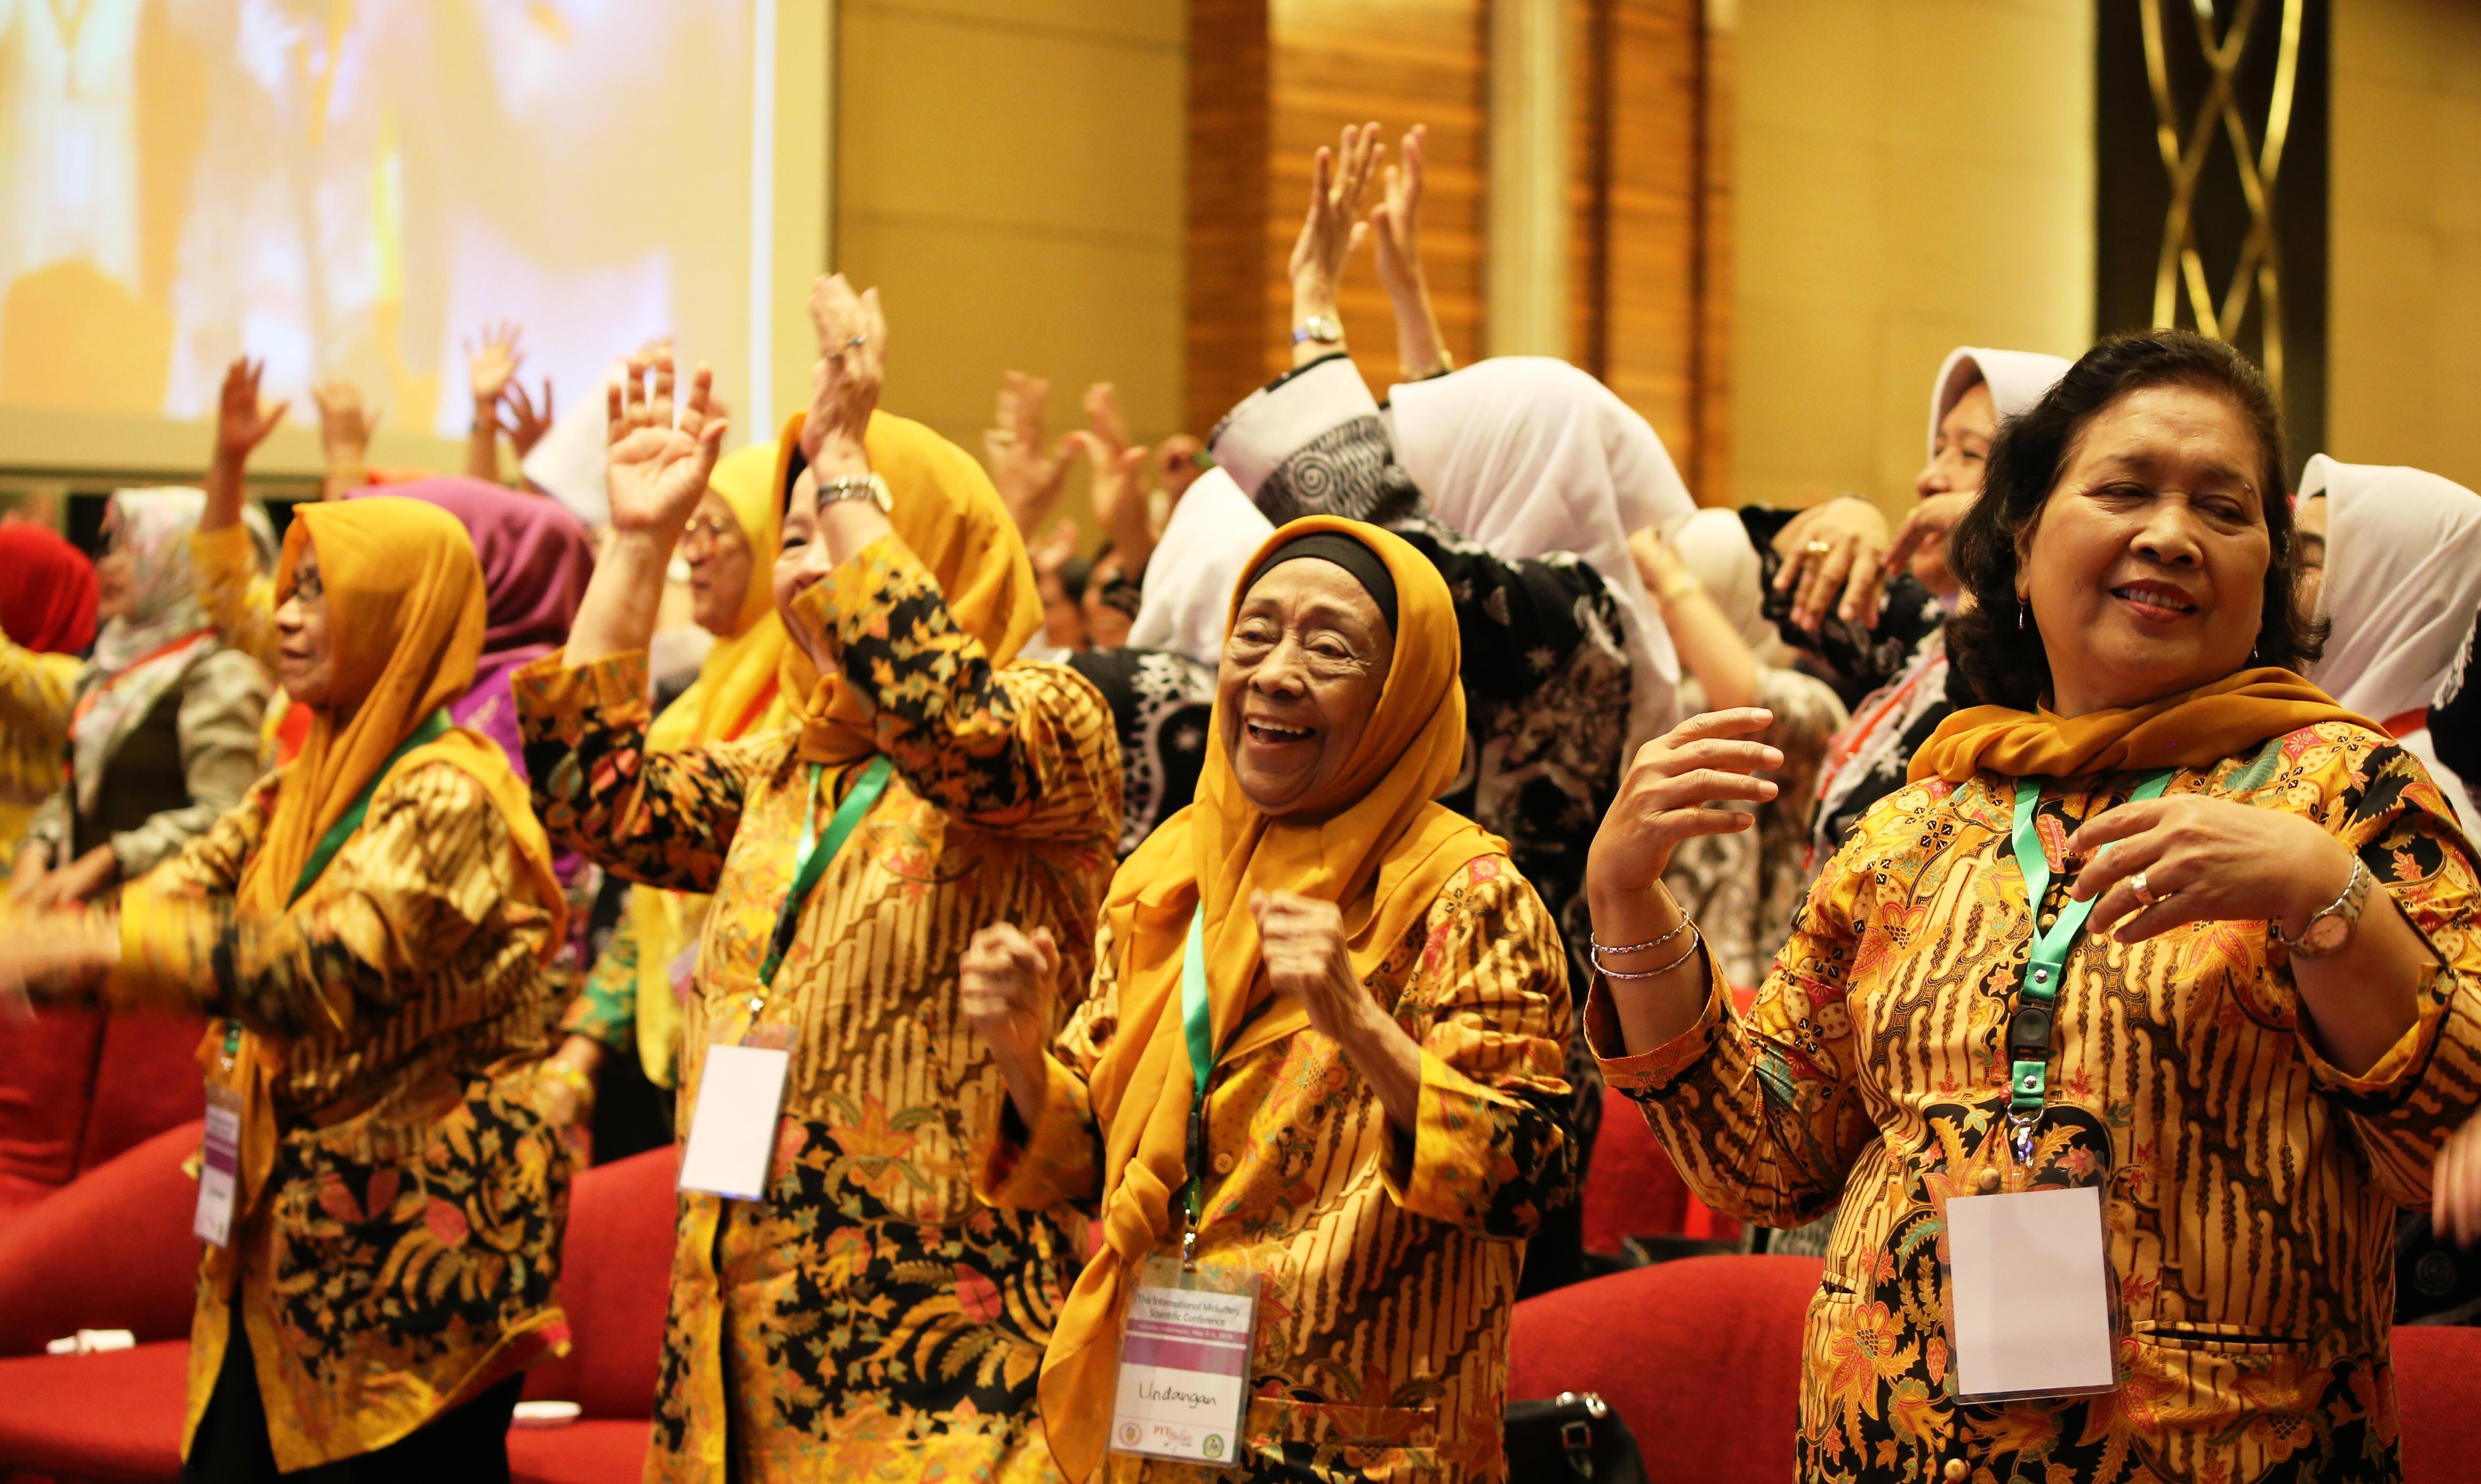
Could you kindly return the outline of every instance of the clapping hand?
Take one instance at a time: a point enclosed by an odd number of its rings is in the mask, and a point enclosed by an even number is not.
[[[1096,520],[1124,555],[1124,564],[1134,572],[1141,568],[1153,543],[1145,478],[1150,450],[1131,443],[1112,384],[1098,383],[1088,390],[1085,400],[1089,428],[1071,436],[1091,462],[1090,503]]]
[[[1056,506],[1064,487],[1071,460],[1079,446],[1074,434],[1063,436],[1046,450],[1049,382],[1012,370],[1005,372],[998,397],[994,428],[984,433],[985,462],[995,485],[1022,532],[1032,534]]]
[[[715,414],[711,401],[712,372],[704,363],[696,367],[688,398],[675,421],[673,395],[675,367],[667,351],[641,378],[636,370],[608,388],[608,490],[613,527],[621,533],[653,534],[667,552],[705,490],[729,424]]]
[[[555,418],[552,380],[545,376],[538,405],[527,393],[521,381],[511,378],[500,404],[499,430],[508,436],[518,458],[522,460],[550,430]]]
[[[2441,1150],[2433,1180],[2432,1215],[2434,1232],[2442,1238],[2462,1248],[2481,1240],[2481,1116],[2475,1116],[2450,1136]]]
[[[366,408],[359,387],[348,378],[332,375],[312,387],[310,394],[320,417],[320,434],[324,459],[331,469],[359,466],[363,462],[381,414],[378,408]]]
[[[1207,468],[1203,442],[1193,434],[1183,432],[1166,437],[1156,449],[1157,480],[1175,506]]]

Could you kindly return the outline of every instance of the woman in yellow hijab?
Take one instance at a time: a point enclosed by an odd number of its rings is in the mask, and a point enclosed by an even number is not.
[[[710,894],[685,1005],[680,1074],[683,1187],[649,1479],[1044,1479],[1051,1471],[1032,1405],[1042,1347],[1078,1265],[1082,1221],[1073,1211],[993,1212],[974,1200],[969,1154],[995,1130],[1005,1098],[997,1071],[956,1009],[956,961],[975,926],[1003,916],[1049,926],[1081,962],[1119,830],[1119,766],[1108,706],[1073,670],[1013,658],[1040,622],[1033,575],[1006,509],[974,459],[924,427],[875,411],[884,327],[837,279],[814,296],[823,350],[813,408],[785,431],[775,490],[790,498],[770,590],[788,638],[779,682],[799,725],[737,741],[651,749],[643,657],[666,561],[709,479],[717,439],[701,372],[675,427],[668,365],[647,391],[614,392],[610,489],[615,532],[566,649],[519,676],[517,692],[539,810],[556,837],[641,885]]]
[[[485,631],[482,575],[464,528],[444,510],[407,499],[303,506],[289,533],[278,575],[279,682],[313,717],[304,749],[182,854],[125,889],[118,912],[11,924],[0,940],[27,968],[106,967],[102,998],[114,1008],[171,1005],[222,1012],[201,1048],[211,1113],[196,1227],[208,1242],[192,1341],[186,1480],[258,1480],[346,1459],[439,1478],[505,1476],[505,1431],[528,1363],[567,1337],[554,1297],[568,1179],[566,1158],[538,1103],[535,1075],[557,1007],[543,970],[563,935],[564,901],[524,787],[494,742],[448,724],[443,707],[466,691]]]
[[[1055,1041],[1051,1032],[1064,957],[1051,931],[1000,923],[979,935],[965,965],[966,1012],[997,1054],[1015,1116],[986,1149],[979,1188],[1000,1209],[1100,1202],[1105,1246],[1084,1271],[1052,1335],[1040,1387],[1043,1421],[1065,1478],[1189,1478],[1173,1458],[1239,1463],[1244,1479],[1499,1479],[1508,1323],[1527,1237],[1573,1158],[1564,1127],[1569,1001],[1561,948],[1549,913],[1493,836],[1432,800],[1457,777],[1465,737],[1456,622],[1449,590],[1432,564],[1393,534],[1330,516],[1284,526],[1262,546],[1233,602],[1207,762],[1195,802],[1150,836],[1113,877],[1088,990]],[[1237,1430],[1211,1421],[1158,1437],[1122,1353],[1136,1294],[1183,1263],[1258,1286],[1254,1326],[1231,1359]]]
[[[647,728],[647,746],[657,753],[731,741],[782,727],[790,715],[778,675],[789,641],[773,600],[771,577],[780,543],[779,445],[772,441],[749,445],[719,459],[680,540],[679,553],[689,568],[692,620],[716,638],[694,680]],[[683,1001],[689,987],[697,928],[708,904],[704,896],[632,885],[622,921],[589,973],[584,990],[563,1018],[561,1050],[546,1066],[554,1081],[553,1096],[564,1114],[574,1118],[590,1104],[596,1073],[606,1052],[635,1049],[647,1078],[662,1090],[676,1085]]]

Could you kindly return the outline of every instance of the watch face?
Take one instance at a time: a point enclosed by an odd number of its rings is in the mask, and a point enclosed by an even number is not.
[[[2333,914],[2319,919],[2308,928],[2299,941],[2311,953],[2331,952],[2341,946],[2349,934],[2351,924],[2339,914]]]

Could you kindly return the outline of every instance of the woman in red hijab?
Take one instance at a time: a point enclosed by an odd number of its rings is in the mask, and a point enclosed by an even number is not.
[[[97,584],[88,558],[49,527],[13,520],[0,527],[0,872],[5,872],[34,806],[59,788],[72,697],[84,655],[96,634]]]

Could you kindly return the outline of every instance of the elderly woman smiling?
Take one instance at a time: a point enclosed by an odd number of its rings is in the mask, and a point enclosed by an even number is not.
[[[1804,1478],[2002,1480],[2039,1468],[2083,1480],[2399,1476],[2390,1350],[2392,1211],[2428,1200],[2433,1157],[2481,1089],[2481,950],[2471,849],[2416,759],[2291,673],[2314,654],[2315,629],[2298,611],[2278,420],[2260,378],[2226,346],[2169,330],[2098,346],[1997,442],[1983,499],[1958,529],[1952,555],[1975,600],[1949,641],[1987,704],[1950,716],[1913,764],[1913,783],[1872,808],[1822,874],[1752,1012],[1735,1014],[1658,879],[1679,839],[1743,825],[1709,800],[1767,797],[1760,712],[1698,716],[1643,752],[1596,843],[1589,883],[1603,972],[1587,1015],[1610,1082],[1635,1098],[1701,1197],[1735,1215],[1788,1226],[1843,1201],[1808,1324],[1798,1453]],[[2029,1378],[1983,1341],[1985,1319],[2020,1312],[2029,1296],[2057,1304],[2036,1349],[2055,1358],[2083,1343],[2081,1374]]]
[[[979,934],[961,964],[964,1011],[991,1043],[1012,1103],[979,1185],[996,1205],[1032,1208],[1100,1200],[1107,1246],[1083,1273],[1049,1344],[1039,1390],[1048,1438],[1068,1479],[1188,1477],[1184,1467],[1128,1452],[1128,1375],[1116,1376],[1125,1312],[1181,1255],[1202,1271],[1257,1282],[1256,1321],[1226,1343],[1240,1437],[1206,1439],[1200,1460],[1237,1462],[1246,1479],[1499,1479],[1507,1324],[1525,1239],[1571,1157],[1561,1119],[1569,1002],[1559,942],[1546,909],[1491,835],[1431,800],[1455,778],[1465,739],[1454,614],[1445,581],[1408,543],[1374,527],[1319,515],[1293,522],[1270,536],[1241,582],[1218,675],[1214,734],[1196,802],[1162,826],[1116,872],[1103,915],[1092,984],[1055,1041],[1058,951],[1048,932],[997,924]]]

